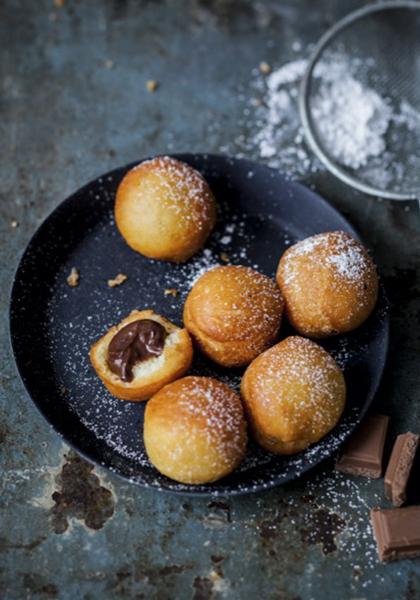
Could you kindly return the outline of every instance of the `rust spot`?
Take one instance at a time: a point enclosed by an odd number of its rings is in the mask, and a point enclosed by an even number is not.
[[[220,555],[211,555],[211,557],[210,557],[213,567],[213,572],[219,577],[223,577],[223,574],[222,565],[225,559],[225,557]]]
[[[193,508],[191,504],[192,503],[186,502],[181,505],[182,510],[186,513],[189,514],[192,512]]]
[[[53,584],[46,581],[41,575],[34,573],[25,573],[23,577],[23,582],[25,589],[29,591],[31,595],[36,595],[42,597],[50,598],[58,596],[58,590],[57,586]]]
[[[209,17],[213,18],[218,25],[222,28],[226,28],[231,29],[240,18],[245,18],[252,23],[255,21],[255,16],[254,7],[245,3],[238,2],[234,0],[196,0],[192,5],[194,12],[193,17],[200,23],[207,22]]]
[[[277,527],[281,519],[269,519],[262,521],[259,525],[259,532],[261,537],[266,540],[273,539],[278,535],[278,531]]]
[[[210,600],[214,597],[213,590],[213,584],[212,580],[207,577],[196,577],[193,582],[194,594],[192,600]]]
[[[204,517],[203,521],[206,526],[212,528],[222,527],[231,522],[231,515],[230,506],[227,502],[218,500],[219,501],[210,501],[207,505],[210,510],[209,514]]]
[[[417,600],[420,596],[418,593],[417,587],[415,583],[416,579],[416,577],[413,572],[410,572],[408,578],[407,586],[405,592],[405,600]]]
[[[230,523],[231,519],[230,506],[228,502],[218,500],[220,501],[212,501],[207,504],[208,508],[216,511],[220,511],[225,513],[227,519]]]
[[[94,467],[75,453],[71,452],[65,456],[66,461],[60,473],[54,479],[60,488],[51,495],[55,503],[51,510],[51,521],[54,532],[58,534],[64,533],[68,528],[70,518],[75,518],[84,522],[87,527],[94,530],[101,529],[109,518],[113,515],[115,502],[111,491],[101,485],[99,478],[93,471]]]
[[[2,444],[6,443],[6,440],[9,434],[9,431],[5,424],[0,423],[0,444]]]
[[[337,548],[335,541],[335,537],[345,529],[346,523],[339,515],[324,508],[322,508],[308,515],[305,520],[307,527],[301,530],[301,537],[303,541],[309,544],[321,544],[322,551],[325,555],[335,551]]]
[[[290,596],[286,593],[281,591],[277,594],[273,596],[272,600],[302,600],[300,596]]]
[[[194,565],[190,563],[179,565],[178,564],[159,566],[149,566],[140,562],[136,565],[134,576],[136,581],[144,581],[146,580],[152,582],[156,579],[157,583],[161,578],[182,573],[193,568]]]
[[[38,538],[31,542],[27,543],[13,543],[4,538],[0,538],[0,552],[5,552],[11,549],[19,549],[23,550],[30,551],[37,547],[47,539],[47,536],[43,536]]]
[[[316,498],[315,497],[313,494],[307,493],[309,494],[302,495],[301,498],[302,502],[306,504],[312,504],[314,503]]]

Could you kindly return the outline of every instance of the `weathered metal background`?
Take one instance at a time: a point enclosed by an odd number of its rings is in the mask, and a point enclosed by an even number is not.
[[[302,51],[339,17],[363,3],[355,1],[323,0],[253,1],[249,0],[117,1],[1,0],[0,5],[1,134],[1,304],[0,521],[0,597],[8,600],[27,598],[95,599],[100,598],[195,598],[266,598],[272,600],[420,598],[420,560],[381,565],[377,560],[368,519],[370,506],[385,504],[381,481],[371,482],[335,475],[331,462],[297,482],[264,494],[229,500],[197,501],[142,490],[87,464],[67,449],[30,403],[17,376],[9,349],[7,308],[9,288],[18,257],[37,225],[64,197],[98,174],[143,156],[170,151],[229,151],[259,158],[248,149],[249,123],[242,118],[252,73],[262,59],[276,67],[296,57],[291,45],[301,43]],[[393,309],[391,348],[384,382],[377,399],[377,409],[391,415],[391,433],[420,429],[418,349],[420,345],[419,290],[420,220],[415,205],[394,204],[356,194],[320,170],[305,179],[351,219],[369,245],[384,274]],[[155,94],[146,91],[145,82],[151,78],[161,83]]]

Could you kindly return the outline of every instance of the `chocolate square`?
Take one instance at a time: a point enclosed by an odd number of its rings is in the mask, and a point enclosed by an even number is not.
[[[366,417],[345,445],[343,452],[336,464],[336,470],[349,474],[363,476],[371,478],[380,478],[382,474],[382,460],[385,441],[389,420],[388,416],[376,414],[371,414]]]
[[[371,520],[378,548],[379,560],[386,561],[396,560],[406,558],[414,558],[420,556],[420,506],[411,506],[406,508],[386,509],[373,508],[371,512]]]

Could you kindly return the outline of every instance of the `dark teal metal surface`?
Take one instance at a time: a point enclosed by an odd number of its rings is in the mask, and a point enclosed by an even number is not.
[[[211,599],[216,598],[287,600],[420,599],[420,560],[383,565],[378,562],[369,523],[369,508],[388,505],[383,496],[383,480],[370,481],[334,474],[332,460],[300,480],[263,494],[230,499],[196,500],[141,490],[85,463],[66,448],[29,401],[16,374],[9,347],[7,309],[10,284],[20,254],[41,220],[66,196],[97,175],[141,156],[167,152],[228,152],[259,158],[249,143],[253,128],[252,116],[243,116],[253,95],[253,73],[262,59],[276,67],[296,58],[296,42],[300,43],[302,55],[335,20],[363,3],[354,1],[300,0],[258,2],[226,0],[64,2],[3,0],[0,5],[1,143],[0,181],[1,299],[0,516],[0,597],[9,600],[28,598],[92,599],[101,598]],[[383,272],[392,305],[391,348],[384,381],[376,400],[376,409],[391,416],[390,440],[399,432],[420,429],[418,350],[420,345],[419,293],[420,221],[415,204],[394,204],[354,193],[320,169],[302,178],[348,217],[366,241]],[[152,78],[161,84],[155,93],[148,92],[144,83]]]

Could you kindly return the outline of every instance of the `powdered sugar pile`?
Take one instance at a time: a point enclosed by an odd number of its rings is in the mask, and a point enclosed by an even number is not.
[[[317,95],[313,99],[312,114],[324,148],[335,160],[351,168],[356,169],[366,164],[369,158],[377,156],[384,152],[386,145],[384,136],[388,129],[392,113],[391,106],[373,90],[365,87],[351,75],[343,75],[338,81],[334,72],[332,78],[328,76],[326,71],[322,76],[324,80]]]

